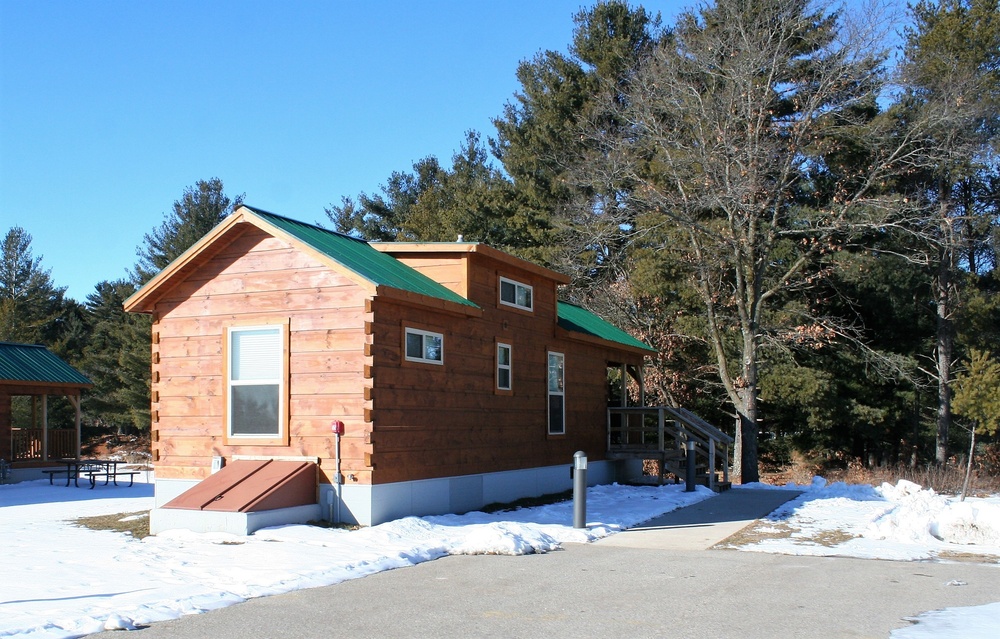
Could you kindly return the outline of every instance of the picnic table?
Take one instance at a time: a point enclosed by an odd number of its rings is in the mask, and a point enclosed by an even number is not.
[[[57,462],[64,465],[65,469],[47,470],[41,472],[48,474],[51,485],[55,476],[65,474],[67,488],[72,481],[79,488],[79,479],[82,474],[89,479],[91,489],[95,488],[98,478],[103,477],[105,486],[112,480],[117,487],[117,478],[128,476],[130,481],[129,486],[133,486],[134,476],[139,473],[135,471],[118,470],[118,466],[124,462],[116,460],[94,459],[64,459]]]

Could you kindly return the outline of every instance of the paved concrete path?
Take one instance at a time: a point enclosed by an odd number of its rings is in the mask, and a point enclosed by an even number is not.
[[[715,639],[838,638],[887,639],[890,630],[908,625],[904,618],[942,607],[979,605],[1000,600],[1000,566],[965,563],[920,563],[776,555],[730,550],[676,549],[669,546],[709,547],[793,496],[789,492],[736,490],[653,520],[635,531],[620,533],[595,544],[568,544],[563,551],[519,557],[497,556],[454,556],[329,586],[258,599],[207,613],[159,623],[127,635],[136,639],[351,638],[526,638],[578,637],[611,638],[711,637]],[[120,630],[92,635],[101,639],[123,639]]]
[[[455,639],[484,638],[551,639],[555,637],[620,638],[807,639],[887,639],[890,630],[908,625],[904,618],[942,607],[978,605],[1000,600],[1000,567],[969,564],[919,563],[775,555],[731,550],[669,551],[590,544],[568,544],[565,550],[530,556],[454,556],[325,587],[258,599],[207,613],[159,623],[137,632],[102,632],[99,639],[313,639],[319,637],[338,639]]]
[[[719,495],[657,517],[638,526],[597,541],[598,545],[669,550],[702,550],[707,549],[738,532],[754,521],[765,516],[783,504],[801,494],[799,491],[758,489],[731,489]]]

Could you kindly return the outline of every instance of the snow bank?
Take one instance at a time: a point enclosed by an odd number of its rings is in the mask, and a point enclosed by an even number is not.
[[[779,508],[768,516],[769,521],[782,523],[793,531],[788,537],[762,540],[758,543],[742,546],[744,550],[812,555],[831,555],[900,560],[927,559],[957,553],[1000,556],[1000,498],[968,498],[963,502],[905,480],[893,484],[885,483],[876,488],[868,485],[850,485],[840,482],[830,484],[818,476],[808,485],[789,484],[784,487],[803,491],[802,495]]]

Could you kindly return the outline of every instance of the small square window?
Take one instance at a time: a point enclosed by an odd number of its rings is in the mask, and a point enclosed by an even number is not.
[[[533,311],[533,288],[529,285],[500,277],[500,302],[502,304],[529,311]]]
[[[443,364],[443,335],[436,333],[408,328],[404,330],[406,334],[405,345],[405,358],[409,361],[438,364]]]

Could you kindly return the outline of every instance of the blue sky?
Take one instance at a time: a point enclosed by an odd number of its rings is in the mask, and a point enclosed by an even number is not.
[[[572,35],[572,16],[584,3],[579,0],[411,1],[407,2],[275,1],[63,1],[1,0],[0,5],[0,233],[19,225],[33,235],[32,250],[67,294],[82,302],[98,282],[126,276],[145,233],[158,226],[185,188],[204,178],[221,177],[229,195],[245,193],[247,203],[308,222],[327,221],[323,209],[343,196],[376,190],[394,170],[408,170],[416,159],[432,154],[447,162],[469,128],[492,135],[491,121],[517,89],[516,64],[544,49],[565,51]]]
[[[469,128],[493,136],[492,120],[517,91],[516,64],[546,49],[566,51],[573,31],[572,15],[593,3],[580,0],[444,0],[347,2],[342,0],[146,0],[0,0],[0,234],[17,224],[33,235],[32,251],[68,295],[82,302],[98,282],[126,277],[145,234],[160,224],[185,189],[201,179],[221,178],[229,195],[245,194],[246,203],[304,221],[327,223],[324,208],[346,196],[376,191],[393,170],[409,170],[415,160],[433,154],[447,164]],[[678,10],[692,2],[663,1],[643,3],[670,23]]]

